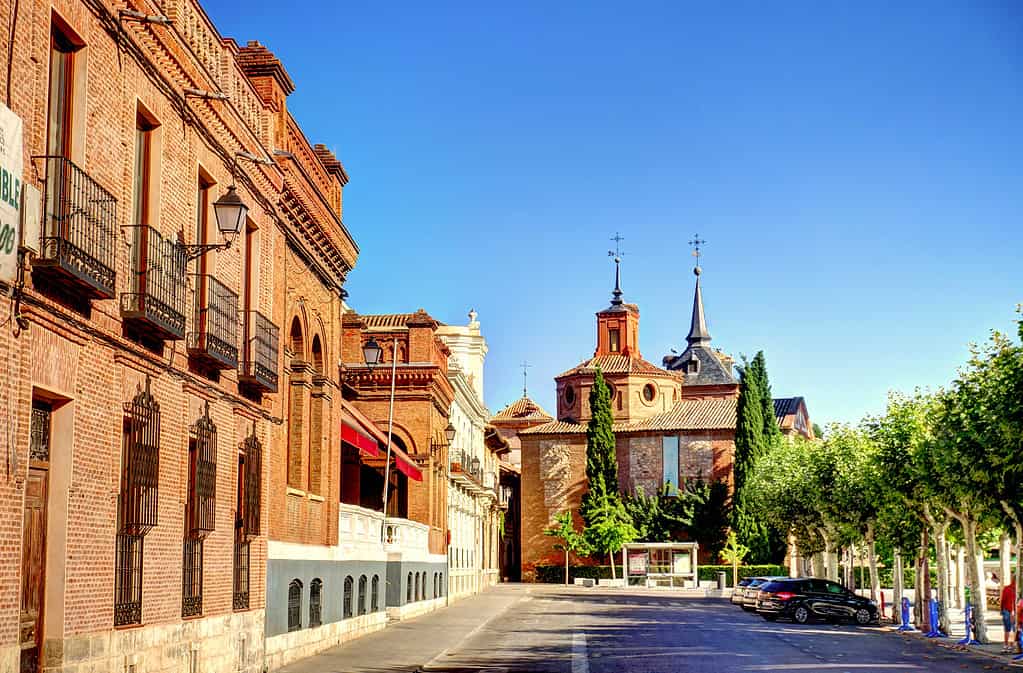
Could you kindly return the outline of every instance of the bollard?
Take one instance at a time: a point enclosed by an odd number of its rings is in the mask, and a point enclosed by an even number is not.
[[[960,645],[978,645],[981,643],[972,637],[974,625],[972,607],[968,599],[967,600],[964,612],[966,632],[964,638],[956,643]]]
[[[1019,653],[1012,657],[1012,661],[1019,661],[1023,660],[1023,628],[1017,623],[1017,628],[1016,632],[1017,638],[1017,645]]]
[[[932,598],[929,602],[930,630],[926,635],[926,637],[931,638],[948,637],[939,629],[939,616],[940,610],[938,601]]]
[[[900,631],[915,631],[914,627],[910,623],[910,602],[907,597],[903,597],[901,611],[902,624],[895,630]]]

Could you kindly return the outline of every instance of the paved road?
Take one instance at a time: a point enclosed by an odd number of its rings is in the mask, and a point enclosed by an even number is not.
[[[607,590],[505,585],[433,614],[393,627],[287,669],[289,673],[338,672],[365,673],[427,671],[431,673],[675,673],[731,673],[760,671],[862,673],[901,671],[944,673],[968,671],[1013,670],[991,659],[955,651],[913,638],[895,635],[882,628],[824,624],[800,625],[779,623],[770,624],[719,599],[684,598],[662,592]]]

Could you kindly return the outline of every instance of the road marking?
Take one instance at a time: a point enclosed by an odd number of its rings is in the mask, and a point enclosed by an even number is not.
[[[571,669],[572,673],[589,673],[587,649],[587,642],[585,633],[579,632],[574,632],[572,642],[572,664]]]

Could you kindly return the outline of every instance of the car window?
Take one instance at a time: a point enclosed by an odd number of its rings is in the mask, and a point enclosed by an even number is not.
[[[836,594],[841,595],[846,593],[845,588],[840,585],[832,582],[827,582],[827,592],[831,594]]]
[[[828,582],[824,580],[814,579],[809,581],[810,587],[810,591],[813,593],[827,593],[827,588]]]

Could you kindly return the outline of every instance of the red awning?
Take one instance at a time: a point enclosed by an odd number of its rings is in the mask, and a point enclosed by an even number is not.
[[[341,429],[341,439],[362,451],[368,455],[372,456],[376,456],[380,455],[380,449],[377,441],[367,436],[348,423],[342,422]]]
[[[421,482],[423,479],[421,471],[414,463],[412,459],[403,451],[392,444],[391,451],[395,458],[395,466],[397,470],[404,474],[409,478]]]

